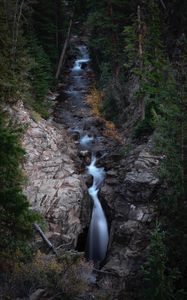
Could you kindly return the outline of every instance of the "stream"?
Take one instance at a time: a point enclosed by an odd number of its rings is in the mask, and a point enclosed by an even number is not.
[[[91,84],[90,75],[92,71],[89,65],[90,57],[86,46],[84,43],[76,41],[75,46],[79,53],[76,58],[75,58],[67,76],[64,90],[65,100],[59,102],[56,109],[58,112],[58,122],[64,124],[70,132],[74,132],[79,134],[79,145],[82,151],[88,151],[91,155],[90,164],[86,166],[86,173],[92,176],[93,180],[92,186],[88,188],[88,193],[92,202],[92,211],[85,252],[88,259],[96,263],[102,262],[106,256],[109,238],[107,221],[99,197],[99,191],[105,178],[105,171],[103,167],[97,167],[97,147],[94,146],[99,144],[99,140],[103,138],[95,134],[84,128],[84,121],[86,117],[90,117],[91,113],[88,105],[85,101],[85,98],[88,93]]]

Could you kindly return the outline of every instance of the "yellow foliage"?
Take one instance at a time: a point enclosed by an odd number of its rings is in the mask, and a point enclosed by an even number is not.
[[[105,125],[105,129],[103,133],[104,136],[108,136],[111,137],[121,143],[122,142],[122,138],[116,127],[114,123],[106,120],[102,115],[101,111],[102,103],[104,97],[104,93],[101,91],[100,91],[94,87],[91,91],[89,95],[86,97],[86,101],[90,106],[93,114],[99,118],[103,121]]]
[[[33,120],[34,121],[37,123],[39,123],[42,119],[41,115],[37,112],[34,110],[30,110],[31,117]]]
[[[94,87],[91,91],[90,96],[89,94],[86,98],[86,102],[89,104],[90,104],[92,111],[94,115],[99,116],[101,115],[100,111],[102,103],[103,94],[104,93],[98,90]]]

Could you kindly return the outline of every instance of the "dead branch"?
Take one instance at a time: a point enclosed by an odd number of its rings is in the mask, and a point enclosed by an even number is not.
[[[113,272],[105,271],[94,268],[93,267],[93,271],[100,274],[104,274],[112,276],[118,277],[118,274],[117,274]]]
[[[52,244],[46,236],[40,227],[37,223],[34,223],[33,225],[35,229],[39,234],[42,238],[43,240],[53,252],[56,256],[57,254],[56,250]]]

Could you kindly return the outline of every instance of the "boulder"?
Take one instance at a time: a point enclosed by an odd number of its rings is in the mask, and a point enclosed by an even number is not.
[[[81,69],[83,69],[83,70],[87,68],[88,64],[89,63],[83,62],[81,64]]]
[[[88,187],[88,188],[92,186],[93,182],[93,176],[91,175],[87,175],[86,178],[85,182],[87,187]]]
[[[29,300],[40,300],[42,296],[45,292],[45,290],[40,288],[41,289],[38,289],[29,296]]]

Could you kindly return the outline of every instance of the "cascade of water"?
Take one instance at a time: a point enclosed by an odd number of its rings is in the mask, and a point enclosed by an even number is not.
[[[86,63],[90,60],[88,59],[79,59],[77,60],[76,60],[72,69],[72,71],[80,71],[81,69],[81,67],[83,63]]]
[[[98,168],[96,165],[97,160],[95,155],[92,154],[91,164],[87,168],[87,173],[93,176],[93,184],[88,190],[88,192],[92,201],[93,205],[92,213],[87,240],[87,247],[86,251],[89,259],[95,262],[99,262],[103,261],[106,255],[109,237],[108,234],[108,228],[106,218],[99,199],[98,197],[98,193],[101,186],[105,177],[105,173],[104,168]],[[89,57],[87,49],[84,45],[77,46],[80,52],[80,56],[75,60],[73,67],[70,74],[71,80],[71,84],[66,91],[65,91],[74,107],[81,107],[82,103],[81,102],[84,98],[82,91],[88,92],[88,81],[84,75],[84,68],[83,64],[87,64],[89,60]],[[76,122],[72,124],[75,126],[69,130],[72,132],[78,132],[80,136],[80,146],[85,150],[92,151],[94,141],[94,137],[88,134],[83,134],[84,130],[80,130]],[[68,119],[67,119],[70,125],[71,125]]]
[[[81,70],[82,68],[82,64],[84,63],[88,63],[89,59],[89,54],[88,56],[87,48],[83,45],[76,47],[79,49],[81,56],[81,58],[76,59],[73,66],[72,71],[76,72]]]
[[[91,144],[94,139],[93,136],[89,136],[88,134],[85,135],[80,138],[80,144],[83,148],[87,149],[90,148]]]
[[[92,152],[92,157],[91,162],[89,166],[87,166],[87,173],[93,176],[93,182],[92,186],[87,190],[92,200],[93,204],[92,214],[89,229],[87,241],[87,248],[88,258],[95,262],[99,262],[103,261],[106,255],[109,237],[108,232],[108,228],[106,218],[100,202],[98,197],[98,193],[101,186],[105,177],[105,173],[104,168],[98,168],[96,165],[97,160],[96,156]],[[91,144],[89,143],[93,141],[93,137],[89,137],[86,133],[80,140],[80,143],[84,148],[89,149]]]
[[[100,188],[104,179],[105,175],[105,173],[104,168],[100,168],[96,167],[96,158],[93,154],[92,156],[92,160],[90,164],[87,168],[88,170],[88,174],[92,175],[93,177],[93,184],[88,190],[90,196],[93,202],[93,207],[91,221],[89,229],[88,238],[88,255],[89,259],[94,261],[95,262],[99,262],[103,261],[106,255],[109,237],[108,234],[108,228],[106,218],[98,197],[99,188]]]

